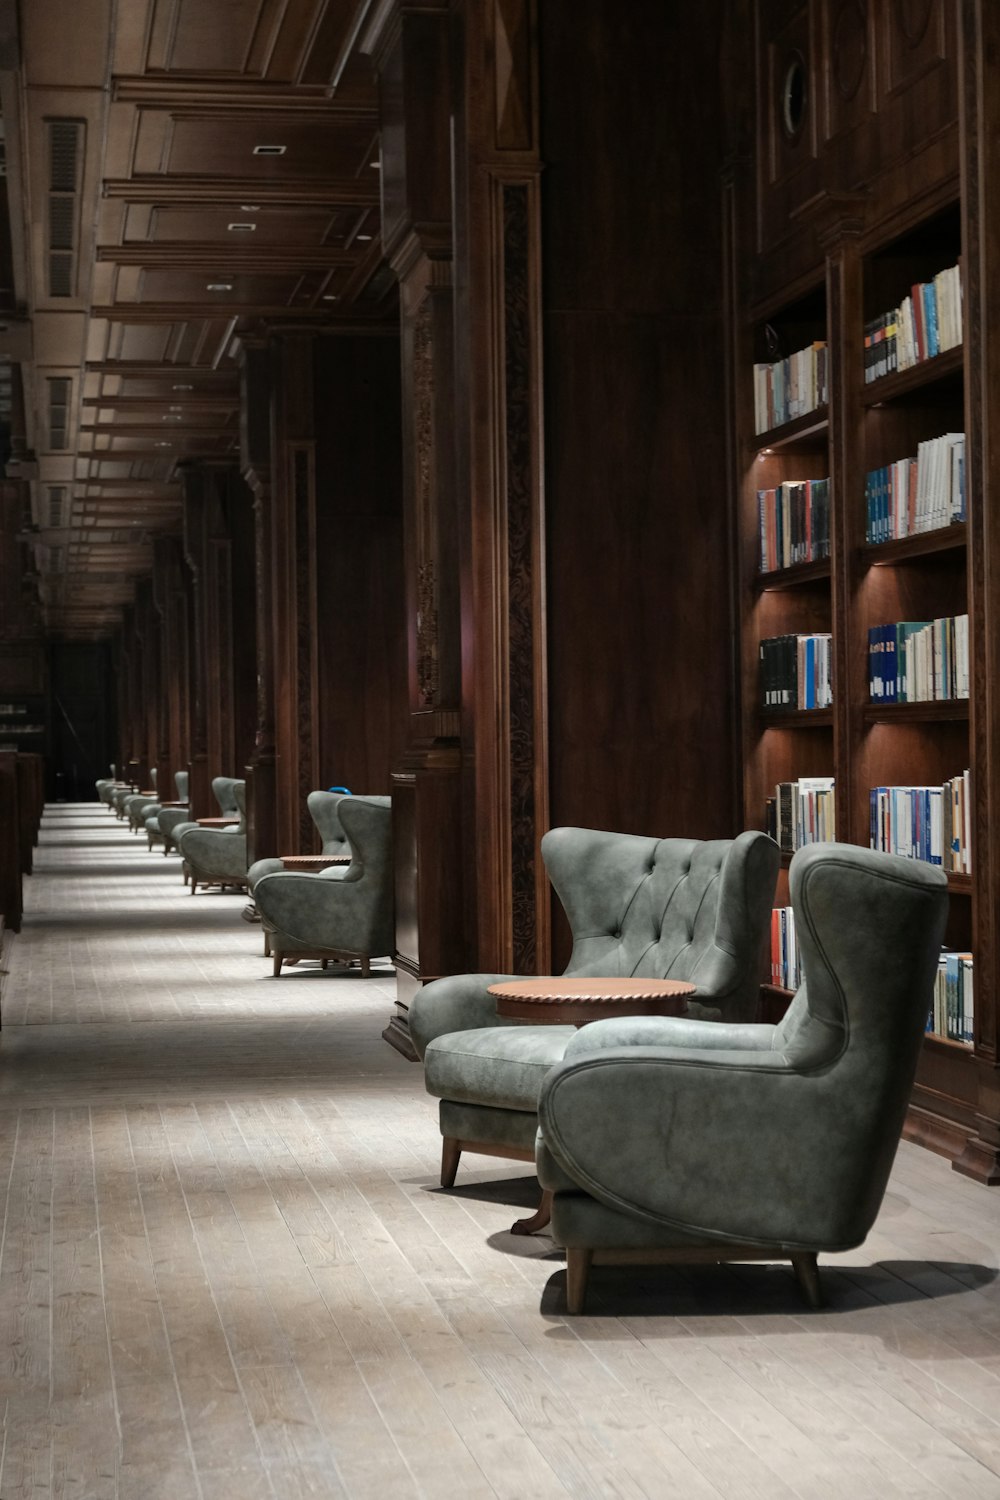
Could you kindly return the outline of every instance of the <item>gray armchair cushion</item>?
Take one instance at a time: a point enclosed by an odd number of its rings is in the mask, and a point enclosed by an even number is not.
[[[440,1037],[427,1052],[425,1063],[425,1080],[428,1091],[435,1097],[491,1107],[536,1112],[543,1082],[553,1066],[561,1060],[575,1031],[573,1026],[527,1026],[514,1024],[501,1033],[494,1028],[453,1032]]]
[[[255,880],[254,898],[265,926],[278,938],[271,946],[281,952],[283,934],[303,948],[372,956],[392,953],[394,944],[394,918],[391,828],[391,803],[388,797],[342,797],[337,811],[351,848],[352,862],[345,872],[332,869],[315,875],[284,871],[265,874]]]
[[[780,1026],[700,1026],[672,1020],[637,1029],[636,1023],[597,1022],[573,1041],[565,1059],[547,1077],[541,1094],[538,1163],[543,1179],[556,1186],[552,1232],[563,1245],[626,1247],[642,1232],[646,1243],[675,1244],[677,1234],[778,1247],[835,1250],[857,1246],[868,1232],[884,1193],[914,1076],[947,913],[946,876],[930,866],[845,845],[811,845],[793,857],[791,892],[802,956],[803,983]],[[556,1185],[553,1161],[576,1191]]]

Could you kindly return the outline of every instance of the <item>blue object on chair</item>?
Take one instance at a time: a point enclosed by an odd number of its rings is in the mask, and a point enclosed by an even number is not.
[[[330,786],[327,790],[332,793],[340,793],[346,795],[352,795],[349,789],[343,786]]]

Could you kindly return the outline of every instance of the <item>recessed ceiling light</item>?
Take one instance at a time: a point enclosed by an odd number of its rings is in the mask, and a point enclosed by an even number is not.
[[[378,170],[381,168],[381,164],[380,160],[373,160],[368,164],[372,168]]]
[[[373,237],[371,234],[359,234],[355,236],[357,241],[371,241]]]
[[[257,212],[260,208],[260,204],[241,204],[239,209],[243,212]]]
[[[173,445],[167,441],[155,441],[154,446],[161,448],[171,447]]]
[[[237,232],[248,233],[256,230],[256,223],[252,222],[232,222],[227,225],[228,232]]]
[[[183,408],[179,405],[172,405],[168,408],[170,412],[181,412]]]
[[[207,290],[213,292],[228,292],[233,290],[233,283],[229,282],[213,282],[206,285]]]
[[[284,155],[287,149],[285,145],[267,144],[261,144],[253,147],[253,155],[275,157]]]
[[[338,294],[332,294],[328,293],[322,295],[322,300],[327,301],[333,301],[338,300]]]
[[[173,391],[192,391],[195,387],[191,384],[175,384],[171,387]]]

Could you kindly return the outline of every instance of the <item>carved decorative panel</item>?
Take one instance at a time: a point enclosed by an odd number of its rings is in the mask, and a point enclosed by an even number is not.
[[[816,154],[817,85],[809,6],[802,5],[771,34],[767,55],[767,89],[762,99],[763,129],[768,145],[767,157],[769,178],[772,183],[781,182],[802,171]]]
[[[946,0],[892,0],[892,4],[883,4],[880,8],[884,28],[886,61],[886,90],[891,93],[908,88],[945,58],[947,51]]]
[[[507,184],[503,189],[504,376],[506,504],[508,575],[508,680],[510,739],[510,789],[513,947],[515,972],[530,972],[534,967],[536,936],[535,878],[535,742],[534,535],[532,467],[532,372],[529,321],[529,232],[527,187]]]
[[[315,625],[314,620],[314,579],[315,573],[313,503],[314,479],[312,444],[295,446],[292,453],[292,482],[294,514],[296,625],[296,704],[298,756],[297,772],[298,848],[304,850],[312,849],[313,827],[306,804],[309,792],[315,789],[316,758],[313,752],[316,736],[313,718]]]
[[[876,63],[874,21],[868,0],[826,0],[824,21],[826,66],[822,71],[825,87],[825,109],[824,136],[827,141],[863,125],[875,106],[876,96]]]
[[[434,436],[434,355],[430,297],[425,295],[418,308],[413,322],[413,366],[416,576],[417,584],[416,654],[415,668],[418,705],[432,708],[437,703],[439,683],[438,602],[434,541],[435,471]]]
[[[533,144],[534,128],[532,88],[531,18],[529,0],[495,0],[494,20],[495,34],[495,84],[496,146],[502,150],[530,150]]]

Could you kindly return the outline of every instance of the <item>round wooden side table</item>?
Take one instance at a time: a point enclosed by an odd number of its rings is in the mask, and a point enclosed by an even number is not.
[[[350,864],[352,860],[351,854],[280,855],[284,869],[288,871],[306,873],[319,873],[322,869]]]

